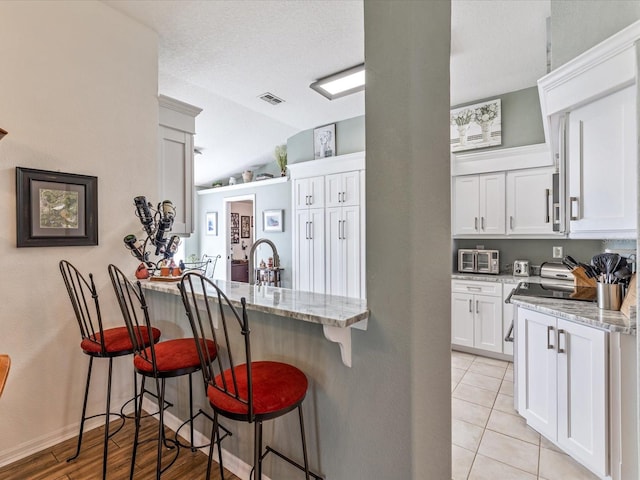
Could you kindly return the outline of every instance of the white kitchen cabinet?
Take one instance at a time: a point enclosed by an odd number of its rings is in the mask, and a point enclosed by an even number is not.
[[[498,235],[505,234],[505,172],[477,175],[467,175],[454,177],[453,194],[453,235]]]
[[[326,207],[338,207],[345,206],[360,205],[360,171],[349,172],[329,175],[325,176]]]
[[[364,274],[365,270],[364,187],[364,177],[365,158],[363,152],[325,159],[297,163],[289,166],[293,187],[294,209],[293,282],[296,290],[324,293],[365,299]]]
[[[360,209],[358,205],[352,206],[327,208],[325,216],[325,262],[327,266],[326,287],[327,294],[358,298],[361,294],[360,241]]]
[[[517,308],[517,386],[518,410],[530,426],[545,436],[597,475],[603,477],[609,474],[608,409],[608,363],[607,332],[588,326],[582,325],[523,308]]]
[[[193,136],[195,132],[195,117],[203,110],[199,108],[160,94],[159,99],[159,201],[171,200],[175,209],[175,216],[171,232],[173,234],[189,235],[194,232],[193,211],[193,202],[194,180],[193,175],[194,153]]]
[[[506,205],[507,233],[528,235],[553,234],[553,204],[552,196],[554,167],[539,168],[510,171],[506,173]]]
[[[321,208],[325,206],[325,176],[317,176],[308,178],[296,179],[293,183],[294,192],[293,195],[293,202],[296,209]]]
[[[320,293],[325,293],[325,235],[324,231],[325,213],[323,208],[297,210],[295,214],[294,261],[294,281],[295,289],[305,291]]]
[[[484,282],[461,280],[452,280],[452,317],[451,321],[452,329],[452,344],[480,349],[487,351],[502,353],[503,349],[502,320],[502,284],[495,282]]]
[[[573,110],[569,114],[567,151],[569,194],[570,238],[636,238],[637,145],[635,91],[634,85]]]

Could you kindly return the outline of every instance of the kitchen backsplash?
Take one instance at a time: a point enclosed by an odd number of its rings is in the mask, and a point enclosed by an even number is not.
[[[559,262],[562,260],[553,258],[553,247],[559,246],[563,248],[563,255],[569,255],[579,261],[588,263],[595,254],[602,253],[605,249],[618,250],[636,250],[636,240],[618,240],[614,241],[590,240],[543,239],[453,239],[452,261],[453,271],[457,271],[457,249],[462,248],[473,248],[496,249],[500,251],[501,273],[511,273],[514,260],[529,260],[531,265],[535,267],[539,266],[544,262]]]

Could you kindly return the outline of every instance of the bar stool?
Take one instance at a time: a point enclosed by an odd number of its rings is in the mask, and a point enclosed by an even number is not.
[[[145,389],[145,381],[147,377],[155,379],[158,405],[165,405],[165,378],[189,375],[189,393],[190,419],[194,419],[193,410],[191,374],[201,369],[201,364],[196,343],[193,338],[172,339],[148,345],[139,342],[135,334],[130,334],[134,352],[134,368],[143,378],[137,414],[130,477],[133,478],[137,450],[139,442],[139,430],[143,395],[152,393]],[[140,282],[132,283],[121,270],[112,264],[107,267],[122,313],[127,329],[130,333],[142,328],[152,329],[147,303]],[[159,408],[159,426],[157,444],[156,479],[174,463],[178,456],[181,444],[177,439],[166,439],[164,432],[164,408]],[[210,341],[204,341],[197,347],[206,352],[209,358],[216,358],[216,345]],[[169,449],[175,449],[175,455],[166,466],[162,468],[162,445]],[[191,443],[193,446],[193,422],[191,422]]]
[[[69,262],[61,259],[59,266],[64,281],[80,330],[82,340],[80,346],[84,354],[89,355],[89,361],[77,447],[75,454],[66,461],[71,461],[78,457],[80,453],[83,436],[85,421],[101,415],[105,415],[105,428],[103,454],[102,477],[106,478],[109,438],[117,433],[124,424],[125,416],[121,408],[120,413],[115,413],[110,411],[113,358],[133,354],[133,347],[128,330],[124,327],[104,328],[99,304],[97,291],[92,274],[89,274],[89,281]],[[86,412],[88,395],[91,381],[92,366],[94,358],[105,358],[109,359],[106,406],[105,413],[98,414],[87,417]],[[145,328],[137,330],[137,336],[141,342],[146,344],[157,342],[161,334],[160,330],[156,329],[149,330]],[[122,421],[115,431],[110,433],[109,425],[111,416],[118,416]],[[134,378],[134,400],[137,396],[137,385]],[[151,340],[148,333],[151,330]]]
[[[267,453],[273,453],[304,472],[307,480],[311,477],[320,480],[323,478],[309,470],[305,436],[302,403],[306,395],[308,384],[307,376],[296,367],[285,363],[269,361],[251,361],[250,332],[245,298],[241,298],[241,314],[215,283],[198,272],[187,272],[180,281],[179,286],[198,350],[207,391],[207,397],[214,412],[206,480],[210,478],[213,447],[216,438],[220,436],[218,425],[218,416],[254,424],[254,480],[262,480],[262,462]],[[262,429],[263,421],[277,418],[297,408],[298,412],[303,454],[303,466],[267,445],[263,454],[262,441]],[[235,338],[243,338],[244,348],[235,352],[241,363],[236,362],[233,354],[234,346],[230,332],[235,326],[240,332]],[[201,347],[205,341],[212,341],[219,347],[217,360]],[[222,329],[215,329],[213,315],[217,310]],[[220,447],[218,451],[221,479],[225,480]],[[230,322],[226,319],[225,310],[231,312]]]

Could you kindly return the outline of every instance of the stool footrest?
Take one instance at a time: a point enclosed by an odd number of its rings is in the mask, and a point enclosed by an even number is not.
[[[265,451],[261,458],[264,459],[269,453],[273,453],[290,464],[296,467],[304,472],[305,470],[304,466],[298,463],[281,453],[269,446],[266,446]],[[325,478],[309,470],[309,475],[317,480],[323,480]]]
[[[213,417],[203,410],[199,408],[199,410],[193,417],[188,419],[179,426],[175,433],[175,440],[181,447],[185,448],[189,448],[193,451],[210,446],[210,442],[206,444],[197,446],[189,445],[182,443],[179,439],[179,433],[182,428],[189,423],[194,421],[199,415],[203,415],[213,422]],[[220,442],[228,436],[232,436],[232,434],[229,430],[219,423],[218,422],[218,427],[226,433],[220,437]]]

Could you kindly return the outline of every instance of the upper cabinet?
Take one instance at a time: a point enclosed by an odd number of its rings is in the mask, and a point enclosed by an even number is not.
[[[172,200],[176,213],[171,233],[182,235],[189,235],[194,232],[193,211],[193,198],[194,184],[193,173],[194,153],[193,136],[195,132],[195,117],[203,110],[199,108],[165,96],[159,95],[159,195],[162,200]]]
[[[569,112],[567,130],[567,147],[566,151],[568,175],[570,236],[575,238],[588,237],[600,238],[604,234],[610,238],[636,238],[637,142],[635,107],[635,87],[629,87]]]
[[[553,234],[554,213],[553,196],[553,182],[554,168],[545,167],[541,168],[526,169],[506,172],[506,204],[507,234],[533,235],[544,234]]]
[[[538,82],[545,137],[555,159],[566,168],[567,214],[569,221],[569,236],[573,238],[636,238],[636,196],[637,146],[636,113],[637,70],[636,66],[637,50],[636,43],[640,36],[640,22],[636,22],[542,78]]]
[[[564,235],[562,218],[563,204],[559,201],[560,193],[556,174],[558,167],[553,165],[546,145],[532,145],[528,146],[486,151],[453,156],[452,165],[452,232],[454,236],[515,237],[547,237]]]
[[[474,175],[455,177],[453,189],[453,217],[454,234],[465,235],[465,234],[498,235],[505,233],[505,173]]]

